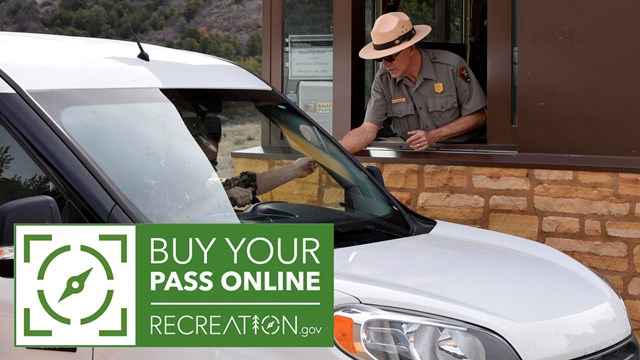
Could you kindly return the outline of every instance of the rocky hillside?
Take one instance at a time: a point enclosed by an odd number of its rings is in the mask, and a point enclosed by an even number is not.
[[[262,0],[0,0],[0,31],[36,32],[132,40],[132,28],[136,32],[140,41],[212,54],[233,60],[258,74],[261,67],[261,44]]]

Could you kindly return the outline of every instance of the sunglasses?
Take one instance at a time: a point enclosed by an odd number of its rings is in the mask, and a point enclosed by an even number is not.
[[[398,52],[397,53],[380,58],[374,59],[375,61],[380,62],[385,61],[390,62],[394,62],[399,54],[404,50],[402,50]]]

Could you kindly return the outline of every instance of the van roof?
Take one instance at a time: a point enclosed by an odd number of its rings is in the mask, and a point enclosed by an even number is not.
[[[141,45],[150,58],[149,62],[138,58],[139,50],[136,42],[42,34],[0,32],[0,69],[27,91],[55,89],[151,88],[213,88],[236,89],[258,89],[271,90],[270,86],[246,70],[228,61],[208,55],[147,44]]]

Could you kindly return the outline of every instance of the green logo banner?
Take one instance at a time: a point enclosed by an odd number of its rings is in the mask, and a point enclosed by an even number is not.
[[[63,346],[224,347],[333,347],[333,226],[328,224],[216,224],[139,224],[135,225],[16,225],[16,346]]]

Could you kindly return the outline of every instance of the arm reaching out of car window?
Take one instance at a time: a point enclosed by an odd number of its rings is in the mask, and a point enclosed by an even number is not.
[[[251,204],[255,196],[263,194],[297,178],[302,178],[307,176],[314,172],[318,167],[318,163],[307,157],[303,157],[290,164],[277,168],[257,173],[249,171],[240,173],[240,175],[224,180],[223,185],[232,205],[241,207]]]
[[[229,178],[223,181],[223,186],[233,206],[237,206],[241,207],[251,204],[256,195],[260,195],[270,191],[294,179],[305,177],[313,173],[318,166],[317,162],[307,157],[303,157],[295,160],[293,163],[277,168],[258,173],[250,171],[242,172],[240,175]],[[220,117],[212,116],[202,116],[202,125],[193,131],[194,138],[211,163],[215,169],[218,162],[218,154],[222,132]]]
[[[313,173],[318,166],[318,163],[307,157],[303,157],[290,164],[278,168],[272,169],[262,172],[256,174],[257,180],[257,184],[256,195],[260,195],[270,191],[292,180],[305,177]]]

